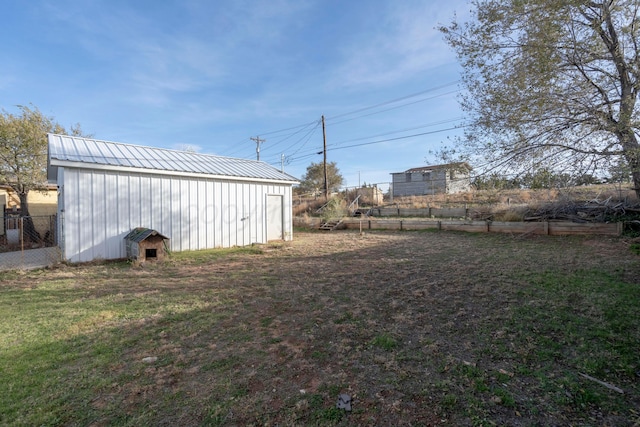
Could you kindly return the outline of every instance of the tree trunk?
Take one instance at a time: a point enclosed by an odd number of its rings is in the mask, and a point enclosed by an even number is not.
[[[632,182],[634,186],[634,190],[637,198],[640,200],[640,170],[637,168],[640,168],[640,164],[636,164],[634,171],[632,173]]]
[[[640,144],[636,138],[633,130],[630,126],[627,131],[620,134],[619,139],[621,145],[624,151],[624,156],[630,169],[633,186],[633,190],[640,201]]]
[[[22,219],[23,223],[23,241],[27,242],[38,243],[41,241],[41,237],[35,228],[34,224],[33,219],[30,215],[28,205],[28,191],[18,193],[20,201],[20,215]]]

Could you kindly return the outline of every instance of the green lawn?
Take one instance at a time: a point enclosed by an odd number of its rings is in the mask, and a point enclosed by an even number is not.
[[[169,262],[138,267],[122,262],[0,274],[0,425],[130,425],[555,425],[632,426],[640,424],[640,257],[623,238],[513,236],[441,232],[297,233],[294,243],[174,254]],[[353,412],[347,413],[334,407],[340,392],[353,396]]]

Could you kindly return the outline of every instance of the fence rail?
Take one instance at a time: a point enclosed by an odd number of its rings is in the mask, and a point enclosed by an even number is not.
[[[621,235],[625,223],[590,223],[556,222],[498,222],[486,221],[452,220],[443,221],[439,220],[399,219],[363,219],[349,218],[343,220],[341,224],[347,229],[380,230],[420,230],[433,229],[455,231],[480,232],[492,232],[522,234],[553,235]],[[294,222],[296,226],[303,226],[317,228],[322,220],[318,218],[296,218]]]
[[[372,208],[371,212],[373,216],[379,216],[384,217],[388,216],[407,217],[429,217],[452,218],[464,218],[469,216],[470,209],[466,207],[458,208],[405,208],[386,207],[382,208]]]

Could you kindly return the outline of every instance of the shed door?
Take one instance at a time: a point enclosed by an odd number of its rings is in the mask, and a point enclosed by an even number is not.
[[[267,240],[283,240],[283,196],[279,195],[267,195]]]

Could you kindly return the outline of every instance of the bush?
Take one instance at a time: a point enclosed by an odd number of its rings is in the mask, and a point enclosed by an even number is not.
[[[340,218],[348,215],[348,212],[345,201],[337,198],[331,198],[324,207],[321,215],[322,219],[327,220],[336,218]]]

